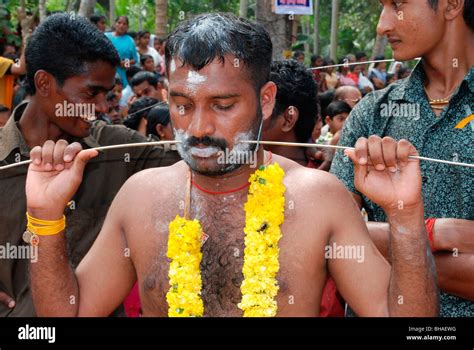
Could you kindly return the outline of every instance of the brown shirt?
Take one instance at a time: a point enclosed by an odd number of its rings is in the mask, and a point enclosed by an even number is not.
[[[143,169],[171,165],[181,159],[174,148],[167,147],[142,147],[103,151],[87,165],[82,184],[65,212],[67,223],[66,233],[70,260],[73,267],[75,268],[93,244],[101,228],[111,202],[125,181],[133,174]],[[19,247],[25,245],[21,237],[26,227],[26,209],[25,186],[27,166],[20,166],[0,171],[0,247],[4,253],[11,247]],[[17,303],[13,311],[0,304],[0,316],[34,316],[35,312],[30,293],[28,270],[29,260],[11,258],[0,255],[0,290],[13,297]],[[0,166],[29,159],[29,150],[17,125],[27,103],[18,106],[4,128],[0,128]],[[107,145],[144,142],[146,138],[134,131],[123,126],[107,125],[103,122],[95,122],[91,129],[91,136],[78,140],[84,148],[90,148]]]

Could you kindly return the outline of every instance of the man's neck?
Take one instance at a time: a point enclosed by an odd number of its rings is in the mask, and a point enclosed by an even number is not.
[[[34,98],[32,98],[25,109],[22,116],[19,121],[19,127],[22,135],[26,143],[30,149],[39,145],[41,146],[48,140],[58,141],[61,137],[64,139],[68,137],[55,125],[50,122],[48,117],[39,107]]]
[[[447,30],[443,38],[438,46],[428,54],[423,56],[423,68],[426,74],[426,87],[431,92],[430,97],[435,98],[445,97],[453,93],[460,84],[470,69],[474,64],[474,33],[468,29],[465,35],[459,36],[459,30],[454,33],[455,29],[454,25]],[[463,41],[456,38],[465,38]]]
[[[266,148],[274,153],[284,157],[292,160],[302,165],[306,165],[307,163],[304,150],[300,147],[277,146],[273,145]],[[298,141],[294,135],[289,134],[283,137],[278,141],[285,142],[297,143]]]
[[[260,166],[264,164],[267,159],[265,159],[264,151],[261,146],[257,152],[257,162],[252,164],[245,164],[236,170],[227,174],[220,176],[206,176],[193,171],[193,181],[199,185],[202,188],[208,191],[219,192],[223,192],[230,191],[245,185],[248,181],[251,174],[255,172]]]

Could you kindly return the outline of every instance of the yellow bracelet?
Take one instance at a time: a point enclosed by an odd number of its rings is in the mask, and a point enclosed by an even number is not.
[[[32,217],[26,212],[27,220],[27,229],[33,233],[40,236],[45,236],[54,235],[59,233],[65,230],[66,224],[66,220],[65,216],[58,220],[54,220],[50,221],[37,219]]]

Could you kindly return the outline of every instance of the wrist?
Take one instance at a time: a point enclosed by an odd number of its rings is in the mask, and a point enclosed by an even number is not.
[[[27,207],[27,213],[31,216],[37,219],[44,220],[60,220],[63,216],[64,212],[64,208],[63,210],[53,209],[47,209],[31,208]]]
[[[413,232],[425,232],[424,207],[421,205],[396,210],[386,211],[385,212],[387,216],[387,220],[391,228],[391,233],[399,233],[403,234]]]

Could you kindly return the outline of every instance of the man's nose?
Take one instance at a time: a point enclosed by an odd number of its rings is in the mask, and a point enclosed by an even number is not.
[[[386,10],[385,7],[384,7],[380,15],[379,21],[377,27],[377,34],[381,36],[384,36],[393,31],[394,27],[394,20],[396,17],[394,12],[390,10]]]
[[[188,133],[193,136],[197,138],[201,138],[205,136],[210,136],[214,134],[215,130],[215,126],[211,116],[201,107],[196,107],[191,117],[191,121],[188,128]]]

